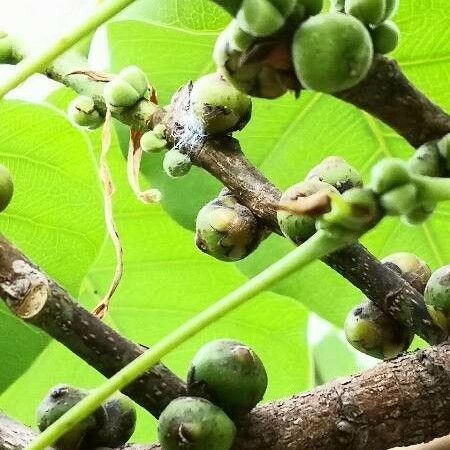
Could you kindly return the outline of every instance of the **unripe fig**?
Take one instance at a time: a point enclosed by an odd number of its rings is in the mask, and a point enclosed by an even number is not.
[[[353,87],[365,78],[371,66],[373,58],[373,44],[369,33],[362,23],[354,17],[339,13],[327,13],[311,17],[300,26],[294,37],[292,55],[296,73],[299,80],[304,87],[318,91],[329,93],[339,92]]]
[[[6,33],[2,31],[0,31],[0,64],[8,63],[11,59],[13,55],[13,42],[9,35]]]
[[[248,123],[251,113],[251,99],[245,94],[239,91],[226,80],[224,76],[218,73],[214,73],[205,76],[196,81],[192,88],[190,102],[191,100],[191,110],[194,116],[199,121],[201,129],[205,134],[216,134],[227,133],[241,129]]]
[[[4,165],[0,164],[0,212],[6,209],[11,201],[13,194],[14,190],[12,178],[10,173],[8,169]]]
[[[196,230],[195,241],[198,248],[203,252],[223,261],[236,261],[244,258],[256,249],[262,238],[263,231],[259,226],[255,217],[249,209],[238,203],[236,198],[231,195],[226,195],[214,200],[203,207],[198,214],[196,221]]]
[[[426,286],[424,296],[430,314],[436,323],[444,329],[450,332],[450,264],[439,269],[432,274]]]
[[[157,153],[161,151],[166,148],[167,144],[165,137],[165,127],[162,125],[157,125],[154,129],[145,133],[141,136],[140,143],[141,148],[144,152],[153,153]]]
[[[69,104],[68,109],[68,115],[70,120],[76,125],[81,127],[85,127],[92,130],[99,127],[104,123],[104,119],[96,109],[93,99],[91,97],[82,95],[77,97]]]
[[[117,108],[130,107],[136,104],[140,99],[144,98],[148,90],[148,81],[144,72],[136,66],[129,66],[121,71],[118,75],[105,85],[103,94],[106,102],[110,107]]]
[[[220,407],[228,414],[233,416],[247,413],[256,406],[263,397],[267,387],[267,374],[262,362],[250,348],[238,342],[230,340],[217,340],[204,345],[193,358],[188,375],[188,391],[189,395],[207,398]]]
[[[393,264],[401,274],[403,278],[411,284],[418,292],[423,293],[426,285],[431,276],[431,270],[427,263],[412,253],[402,252],[389,255],[382,260],[383,263]]]
[[[445,163],[439,149],[439,141],[433,141],[423,145],[415,151],[413,155],[408,162],[408,167],[412,173],[426,176],[437,177],[443,176],[444,173]]]
[[[163,166],[164,170],[168,176],[172,178],[176,178],[181,177],[187,175],[192,167],[192,163],[189,156],[183,153],[176,149],[171,149],[165,154],[163,162]]]
[[[89,432],[86,443],[89,448],[107,447],[116,448],[125,444],[130,438],[134,432],[136,421],[136,410],[132,401],[127,397],[121,393],[117,393],[103,404],[104,416],[104,420],[97,424],[95,430]]]
[[[357,170],[340,157],[332,156],[326,158],[318,165],[311,170],[306,177],[307,180],[316,178],[317,179],[332,185],[341,193],[352,188],[358,187],[362,187],[363,183],[362,177]]]
[[[397,356],[408,349],[412,341],[413,337],[412,333],[381,310],[370,300],[366,300],[361,305],[353,309],[348,315],[344,327],[345,332],[348,342],[355,348],[361,352],[379,359],[389,359]]]
[[[316,219],[308,215],[300,215],[293,212],[280,209],[277,213],[277,217],[280,228],[284,235],[297,245],[299,245],[311,237],[316,231]],[[291,187],[283,193],[280,202],[288,204],[302,198],[311,196],[320,192],[331,193],[338,193],[337,189],[329,184],[314,178],[297,184]]]
[[[374,51],[377,53],[384,54],[390,53],[396,49],[399,43],[400,37],[400,31],[398,27],[394,22],[390,21],[386,21],[377,26],[376,28],[372,29],[370,33],[371,35],[374,47]]]
[[[372,174],[371,186],[374,191],[379,194],[383,194],[390,190],[408,183],[410,180],[410,176],[407,165],[401,160],[396,158],[384,158],[373,167]]]
[[[345,0],[345,12],[355,17],[365,24],[368,25],[376,25],[380,24],[383,20],[386,14],[386,0]]]
[[[180,449],[199,450],[230,450],[234,440],[236,432],[234,424],[222,410],[205,399],[190,397],[180,397],[170,403],[162,413],[159,419],[158,428],[158,435],[162,450],[176,450]]]
[[[408,214],[416,205],[417,189],[414,184],[409,183],[392,189],[381,196],[380,203],[387,215],[401,215]]]
[[[58,385],[51,389],[47,395],[42,401],[38,407],[36,415],[37,423],[39,430],[43,431],[47,428],[81,400],[88,395],[88,391],[65,385]],[[90,430],[94,429],[97,423],[96,415],[101,415],[102,412],[97,411],[76,425],[56,442],[56,447],[61,450],[73,450],[84,449],[86,445],[87,436]]]
[[[295,7],[297,2],[296,0],[259,0],[256,2],[253,0],[243,0],[240,8],[236,17],[237,22],[242,30],[251,35],[257,37],[262,37],[269,36],[282,28],[285,23],[286,18],[291,14]]]

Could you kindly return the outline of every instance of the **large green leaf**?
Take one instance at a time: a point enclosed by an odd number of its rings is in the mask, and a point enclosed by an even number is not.
[[[303,178],[310,168],[330,154],[344,157],[367,177],[371,166],[381,158],[392,155],[406,158],[412,151],[408,144],[385,125],[361,111],[330,96],[311,92],[303,92],[299,102],[289,95],[275,101],[255,100],[253,118],[248,127],[238,135],[248,157],[278,186],[283,189]],[[129,21],[116,22],[107,26],[112,69],[116,70],[131,63],[136,63],[144,69],[161,93],[165,103],[178,86],[210,69],[213,40],[211,32],[216,26],[182,23],[176,21],[178,4],[184,5],[190,2],[168,2],[162,15],[150,7],[146,11],[145,22]],[[450,95],[445,87],[449,81],[448,72],[450,43],[446,39],[449,14],[446,0],[402,2],[397,17],[403,36],[401,45],[393,56],[398,58],[405,71],[418,86],[444,107],[450,108]],[[402,225],[397,219],[388,219],[374,231],[368,234],[362,241],[380,258],[395,251],[414,251],[435,267],[450,260],[450,247],[446,238],[444,219],[449,213],[448,206],[443,206],[425,226],[413,228]],[[346,313],[361,297],[360,292],[322,264],[318,263],[307,270],[274,288],[276,292],[295,298],[338,326],[342,325]],[[179,181],[167,180],[162,173],[159,157],[153,157],[145,167],[144,173],[166,193],[165,208],[181,225],[192,227],[196,209],[217,193],[217,187],[207,182],[207,178],[197,173]],[[268,263],[274,261],[290,249],[290,245],[277,237],[273,237],[264,243],[256,253],[238,266],[248,276],[253,275]]]
[[[0,216],[0,225],[2,232],[6,236],[36,263],[73,293],[77,292],[81,282],[100,249],[104,233],[101,217],[90,213],[101,208],[101,199],[91,153],[90,143],[83,134],[73,128],[62,114],[48,107],[14,101],[0,103],[0,162],[9,168],[13,176],[15,192],[12,203]],[[44,334],[17,320],[1,305],[0,310],[0,353],[2,357],[2,370],[0,374],[0,391],[21,374],[47,344],[48,340]]]

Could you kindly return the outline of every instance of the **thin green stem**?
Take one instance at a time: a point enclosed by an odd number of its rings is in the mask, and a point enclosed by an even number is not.
[[[448,178],[431,177],[425,176],[416,175],[412,177],[415,184],[418,189],[420,198],[421,200],[437,202],[450,200],[450,179]]]
[[[318,231],[313,237],[259,274],[223,298],[176,329],[128,365],[118,372],[54,423],[41,434],[25,450],[43,450],[54,443],[77,423],[81,421],[98,408],[103,402],[117,391],[122,389],[156,364],[172,350],[209,325],[227,314],[275,283],[288,276],[292,273],[348,244],[324,231]]]
[[[98,6],[92,15],[76,26],[41,53],[35,56],[26,58],[17,65],[15,70],[10,77],[0,84],[0,100],[10,91],[18,86],[30,76],[36,73],[45,71],[52,61],[76,44],[82,39],[87,36],[112,17],[129,5],[135,0],[109,0]]]

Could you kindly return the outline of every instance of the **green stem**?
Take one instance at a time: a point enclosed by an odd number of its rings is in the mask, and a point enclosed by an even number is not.
[[[69,49],[104,23],[133,2],[135,0],[109,0],[96,8],[92,15],[76,26],[60,38],[52,45],[42,52],[33,57],[26,58],[17,65],[16,69],[10,77],[0,84],[0,100],[10,91],[18,86],[30,76],[36,73],[45,71],[51,62]]]
[[[420,199],[426,201],[437,202],[450,200],[450,179],[448,178],[431,177],[418,175],[413,176],[413,180],[419,192]]]
[[[122,389],[156,364],[172,350],[209,325],[227,314],[275,283],[286,277],[295,271],[335,251],[348,244],[337,239],[324,231],[318,231],[313,237],[259,274],[223,298],[176,329],[128,365],[118,372],[54,423],[41,434],[25,450],[43,450],[54,443],[77,423],[81,421],[98,408],[103,402],[117,391]]]

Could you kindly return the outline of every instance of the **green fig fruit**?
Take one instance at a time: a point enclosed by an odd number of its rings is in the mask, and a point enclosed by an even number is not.
[[[427,203],[418,205],[406,214],[401,217],[402,222],[408,225],[419,225],[425,222],[434,212],[437,206],[437,203]]]
[[[169,177],[174,178],[178,178],[187,175],[192,167],[192,163],[189,156],[183,153],[176,149],[171,149],[165,154],[163,162],[163,166],[164,170]]]
[[[374,52],[381,54],[387,54],[395,50],[399,44],[400,36],[400,31],[398,27],[393,21],[387,21],[382,23],[375,28],[370,31],[374,47]]]
[[[351,16],[339,13],[327,13],[313,16],[301,24],[294,37],[292,51],[292,57],[298,79],[304,87],[326,93],[336,93],[353,87],[365,78],[371,66],[373,58],[373,45],[369,32],[359,20]]]
[[[159,419],[158,428],[158,435],[162,450],[176,450],[180,449],[199,450],[230,450],[236,435],[236,430],[234,424],[230,419],[222,410],[205,399],[190,397],[180,397],[170,403],[162,413]]]
[[[153,130],[146,132],[141,136],[140,143],[141,148],[144,152],[151,153],[157,153],[163,150],[167,147],[167,142],[165,138],[165,127],[161,125],[157,125]]]
[[[345,322],[344,329],[348,342],[355,348],[361,352],[379,359],[389,359],[397,356],[408,349],[412,341],[413,337],[412,333],[381,310],[371,301],[365,300],[362,304],[350,311]]]
[[[96,428],[88,433],[86,441],[87,446],[91,449],[101,447],[117,448],[125,444],[130,438],[134,431],[136,423],[136,410],[132,401],[127,397],[121,393],[117,393],[103,404],[103,408],[104,414],[101,421],[98,421]]]
[[[373,167],[372,172],[371,188],[378,194],[383,194],[394,188],[399,187],[410,182],[411,178],[407,166],[404,161],[396,158],[384,158]]]
[[[448,332],[450,332],[450,265],[442,267],[433,273],[427,283],[424,294],[425,302],[430,313],[435,322],[442,328]]]
[[[13,181],[10,173],[8,169],[4,165],[0,164],[0,212],[6,209],[11,201],[13,194],[14,190]]]
[[[279,209],[277,213],[277,217],[280,228],[284,235],[291,240],[294,244],[299,245],[311,237],[316,231],[316,218],[309,215],[301,215],[285,209]],[[339,194],[336,188],[315,178],[296,184],[285,191],[280,199],[280,203],[288,205],[300,199],[322,192]]]
[[[340,157],[332,156],[326,158],[318,165],[311,170],[306,176],[306,180],[317,178],[319,180],[332,185],[341,193],[352,188],[358,187],[362,187],[363,183],[362,177],[357,170]]]
[[[58,385],[51,389],[47,395],[41,402],[38,407],[36,414],[37,424],[40,431],[44,431],[46,429],[76,404],[88,395],[88,391],[76,388],[66,385]],[[104,412],[100,409],[82,421],[78,423],[59,439],[54,445],[60,450],[85,450],[87,437],[89,432],[96,427],[98,418]]]
[[[253,213],[246,207],[238,203],[237,199],[231,195],[225,195],[214,200],[203,207],[198,214],[196,222],[196,230],[195,241],[198,248],[203,252],[223,261],[235,261],[243,259],[256,249],[263,236],[263,230],[259,225]]]
[[[247,413],[256,406],[263,397],[267,387],[267,374],[262,362],[250,348],[238,342],[230,340],[217,340],[204,345],[196,354],[193,359],[188,374],[188,391],[189,395],[207,398],[220,407],[229,415],[234,416]]]
[[[436,177],[444,176],[445,163],[439,148],[439,141],[433,141],[423,145],[417,149],[412,157],[408,160],[408,167],[411,172],[415,174]]]
[[[448,134],[442,138],[438,143],[438,148],[440,153],[444,160],[443,161],[443,165],[446,171],[450,173],[450,134]]]
[[[387,215],[403,215],[407,214],[415,208],[417,203],[417,189],[414,184],[409,183],[404,185],[394,188],[382,195],[380,199],[380,203]]]
[[[192,88],[190,100],[192,113],[199,123],[201,131],[205,134],[217,134],[228,133],[241,129],[248,123],[251,113],[251,99],[245,94],[239,91],[226,80],[224,76],[218,73],[214,73],[205,76],[196,81]]]
[[[70,120],[76,125],[81,127],[85,127],[91,130],[95,129],[101,126],[104,121],[104,117],[99,113],[95,107],[94,101],[91,97],[82,95],[77,97],[69,104],[68,109],[68,115]]]
[[[136,104],[140,100],[144,98],[148,90],[148,81],[144,72],[136,66],[130,66],[123,69],[118,75],[105,85],[103,93],[106,103],[112,108],[121,108],[130,107]]]
[[[404,252],[398,252],[390,255],[381,260],[382,262],[392,264],[398,269],[404,279],[408,281],[418,292],[423,293],[426,285],[431,276],[431,270],[427,263],[412,253]]]
[[[240,8],[236,16],[239,27],[247,33],[256,37],[265,37],[271,35],[284,26],[287,17],[293,12],[298,0],[258,0],[256,3],[255,0],[243,0]]]
[[[377,25],[381,23],[384,19],[386,15],[386,0],[345,0],[345,12],[357,18],[363,23],[367,25]]]

